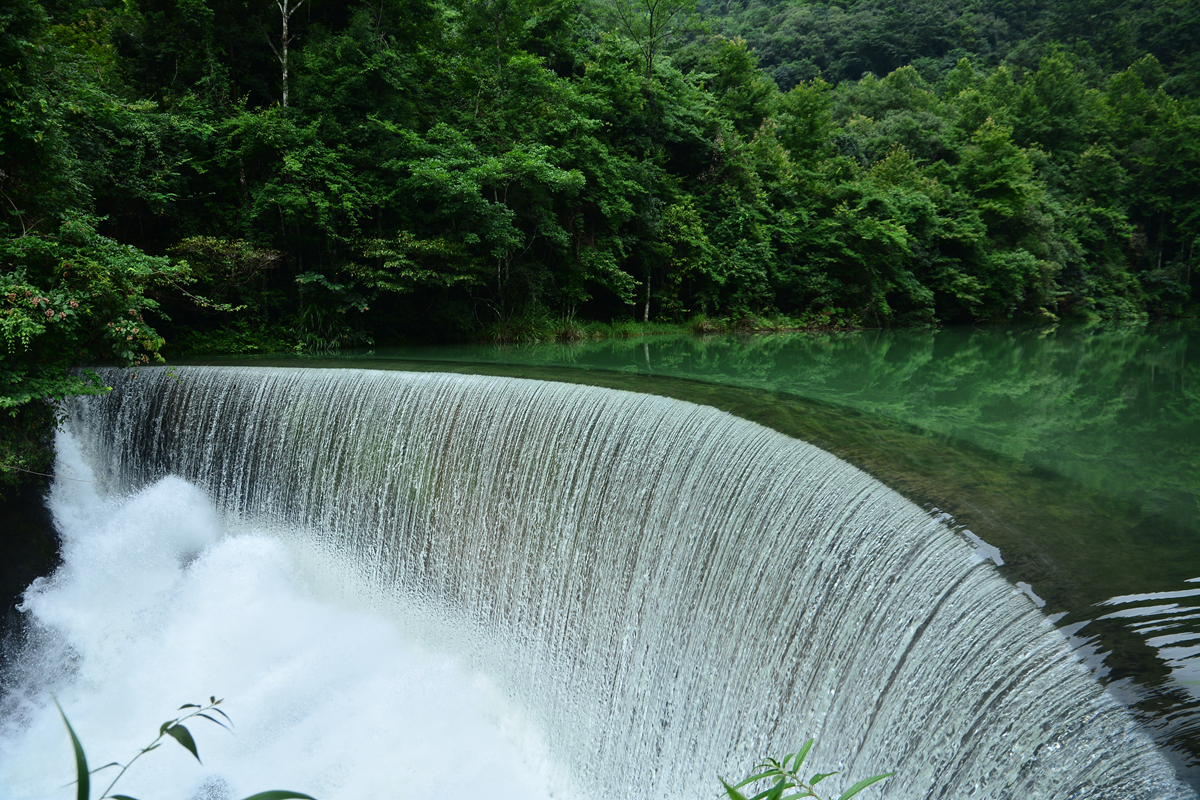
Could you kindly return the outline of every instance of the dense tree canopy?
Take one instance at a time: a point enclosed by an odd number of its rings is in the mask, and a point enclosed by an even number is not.
[[[1036,2],[1029,0],[694,2],[687,0],[384,0],[282,4],[273,0],[9,0],[0,11],[0,187],[2,195],[0,405],[14,415],[8,439],[29,444],[47,412],[38,399],[100,389],[67,368],[103,360],[143,364],[164,348],[324,347],[414,336],[510,335],[530,318],[648,319],[783,314],[804,323],[882,325],[990,319],[1178,315],[1193,303],[1200,212],[1200,1]],[[38,462],[11,460],[6,466],[38,471]]]

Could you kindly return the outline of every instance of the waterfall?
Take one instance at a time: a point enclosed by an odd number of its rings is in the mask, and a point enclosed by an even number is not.
[[[104,374],[112,393],[71,403],[67,427],[107,497],[124,497],[173,480],[206,498],[231,535],[286,542],[336,580],[340,601],[383,614],[420,647],[449,656],[490,683],[544,741],[549,763],[562,764],[580,795],[611,798],[714,798],[718,775],[739,778],[763,755],[782,755],[814,736],[813,770],[842,772],[822,784],[834,797],[857,778],[897,770],[864,798],[1193,798],[1121,705],[1103,691],[1028,597],[1003,580],[961,534],[870,477],[822,450],[713,409],[659,397],[564,384],[478,376],[349,370],[181,368]]]

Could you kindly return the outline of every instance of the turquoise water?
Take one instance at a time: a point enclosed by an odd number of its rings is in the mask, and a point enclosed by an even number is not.
[[[1200,329],[1184,324],[1127,328],[985,328],[711,337],[669,336],[509,347],[471,346],[381,349],[329,359],[305,359],[305,364],[497,373],[599,384],[668,395],[714,405],[818,444],[874,474],[935,513],[949,515],[979,541],[979,554],[996,561],[1014,586],[1043,604],[1043,611],[1071,637],[1080,656],[1117,697],[1132,705],[1195,786],[1200,755],[1200,461]]]
[[[1200,328],[1175,326],[1116,329],[948,328],[935,330],[699,337],[683,335],[505,347],[471,346],[378,349],[361,357],[450,362],[540,365],[677,377],[792,394],[876,414],[975,445],[1138,503],[1144,510],[1200,534]]]

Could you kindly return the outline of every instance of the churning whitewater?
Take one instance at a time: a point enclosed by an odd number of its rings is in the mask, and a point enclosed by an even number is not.
[[[50,580],[39,580],[25,595],[24,607],[35,632],[15,675],[10,675],[0,735],[0,798],[74,798],[72,754],[65,727],[50,701],[54,693],[84,744],[91,767],[128,759],[148,744],[183,702],[205,703],[215,692],[234,724],[230,733],[199,719],[188,723],[204,765],[173,743],[139,760],[113,791],[138,797],[232,800],[266,789],[291,788],[322,799],[430,797],[443,793],[448,778],[488,788],[488,795],[516,799],[559,797],[539,746],[491,682],[452,657],[417,646],[394,622],[363,606],[344,603],[324,564],[307,556],[298,543],[250,529],[231,529],[200,488],[169,476],[130,496],[104,495],[72,437],[59,435],[57,474],[50,502],[63,540],[63,566]],[[109,769],[92,779],[95,797],[117,773]]]
[[[814,736],[813,770],[843,772],[823,783],[834,797],[859,777],[898,770],[868,793],[889,798],[1192,798],[1126,711],[1102,690],[1028,598],[998,576],[961,535],[868,476],[816,448],[709,408],[652,396],[577,386],[487,377],[343,370],[188,368],[105,374],[114,392],[72,403],[51,503],[64,540],[64,567],[26,593],[30,641],[10,684],[0,751],[0,791],[14,797],[51,796],[70,780],[68,741],[48,696],[55,691],[97,763],[127,757],[179,703],[218,694],[238,725],[233,732],[202,730],[203,769],[182,751],[149,755],[125,791],[215,799],[286,787],[329,798],[421,797],[466,791],[513,797],[702,798],[716,796],[717,775],[740,776],[763,755],[781,755]]]

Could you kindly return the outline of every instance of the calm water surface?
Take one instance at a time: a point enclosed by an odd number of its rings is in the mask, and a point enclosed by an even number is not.
[[[502,347],[474,346],[379,349],[369,355],[383,358],[559,366],[680,377],[721,384],[764,389],[820,400],[901,421],[934,433],[956,438],[1141,504],[1144,509],[1200,533],[1200,328],[1178,324],[1167,327],[1116,329],[1060,328],[1056,330],[952,328],[937,330],[706,337],[678,336]]]
[[[862,467],[936,513],[949,513],[979,544],[979,555],[995,561],[1017,589],[1033,596],[1077,644],[1079,653],[1113,692],[1135,707],[1195,786],[1200,762],[1200,327],[1178,324],[1131,328],[952,328],[937,330],[706,337],[674,336],[511,347],[471,346],[389,349],[306,362],[321,365],[484,371],[599,384],[670,395],[714,405],[819,444]]]

